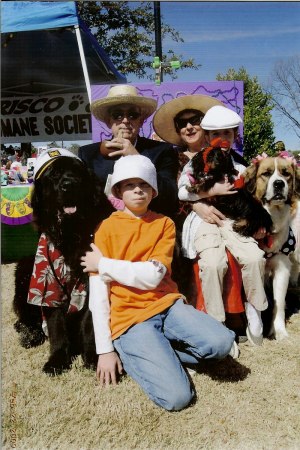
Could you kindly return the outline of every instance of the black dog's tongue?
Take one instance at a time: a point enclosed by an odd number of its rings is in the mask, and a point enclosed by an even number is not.
[[[67,207],[64,207],[63,209],[66,214],[74,214],[76,212],[77,208],[76,206],[71,206]]]

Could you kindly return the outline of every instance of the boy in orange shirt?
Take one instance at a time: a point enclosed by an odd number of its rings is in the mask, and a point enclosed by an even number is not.
[[[101,224],[95,236],[96,245],[92,244],[92,252],[87,252],[81,263],[85,272],[99,272],[90,277],[90,308],[92,312],[97,352],[99,356],[97,370],[97,377],[102,385],[117,382],[117,375],[122,373],[122,364],[127,372],[156,404],[168,410],[180,410],[190,403],[195,394],[184,366],[194,366],[202,359],[223,358],[229,354],[233,357],[238,357],[239,351],[234,340],[235,334],[213,318],[187,304],[171,277],[171,265],[175,241],[175,226],[170,218],[147,210],[151,200],[158,195],[156,171],[150,159],[141,155],[128,155],[116,161],[111,181],[112,194],[124,201],[125,207],[123,211],[117,211]]]

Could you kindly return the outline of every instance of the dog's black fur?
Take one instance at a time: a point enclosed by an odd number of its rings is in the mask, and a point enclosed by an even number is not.
[[[259,202],[248,192],[246,188],[239,188],[236,194],[228,195],[218,195],[209,201],[228,218],[233,220],[233,230],[244,236],[253,236],[261,227],[266,228],[267,233],[271,233],[272,221],[271,217]],[[206,192],[217,182],[223,182],[226,175],[229,182],[233,183],[238,172],[235,169],[229,152],[224,152],[220,147],[214,147],[207,153],[206,160],[206,165],[209,169],[204,172],[205,166],[203,151],[196,154],[192,160],[193,176],[196,182],[192,186],[187,188],[189,192],[195,193]]]
[[[100,183],[95,174],[88,170],[83,162],[73,157],[60,156],[48,166],[44,172],[35,182],[32,197],[32,203],[34,223],[40,233],[45,233],[47,237],[62,254],[65,262],[70,268],[72,281],[80,278],[88,288],[88,277],[83,274],[80,264],[80,258],[90,247],[94,233],[101,220],[109,216],[113,209],[106,197]],[[78,312],[67,314],[68,304],[57,308],[43,307],[43,313],[46,319],[49,336],[50,350],[50,358],[44,366],[43,371],[51,375],[56,375],[71,367],[72,359],[81,353],[85,367],[96,366],[96,356],[93,327],[87,299],[84,308]],[[14,310],[18,318],[15,327],[20,334],[20,342],[23,347],[28,348],[42,344],[45,339],[42,327],[41,307],[27,303],[27,297],[34,261],[34,255],[21,261],[17,265],[15,274],[16,286],[14,301]],[[64,212],[66,207],[76,207],[76,212],[69,213]]]

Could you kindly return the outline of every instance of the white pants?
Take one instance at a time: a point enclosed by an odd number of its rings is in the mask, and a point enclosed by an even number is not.
[[[226,247],[236,259],[241,268],[242,279],[246,297],[248,302],[252,304],[257,310],[261,311],[266,309],[268,305],[264,289],[264,269],[265,265],[264,252],[258,246],[256,241],[251,237],[245,237],[233,231],[231,220],[225,220],[223,226],[219,227],[215,224],[209,224],[203,221],[199,226],[195,236],[195,245],[199,259],[199,274],[202,284],[202,288],[203,296],[207,313],[211,315],[219,321],[225,321],[225,313],[222,295],[223,291],[223,281],[228,265],[226,251]]]

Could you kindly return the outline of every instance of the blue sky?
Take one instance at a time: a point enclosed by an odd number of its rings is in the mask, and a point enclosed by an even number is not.
[[[180,71],[178,81],[214,81],[218,73],[225,74],[229,68],[238,69],[243,66],[251,77],[257,76],[260,84],[264,87],[270,80],[271,70],[276,62],[300,54],[300,2],[199,2],[177,1],[167,2],[161,1],[160,5],[162,20],[177,30],[185,42],[177,43],[170,39],[162,40],[163,50],[173,49],[176,54],[182,54],[184,58],[192,57],[197,64],[201,64],[199,70],[186,70]],[[300,148],[300,142],[295,133],[288,129],[285,123],[277,114],[273,114],[275,136],[276,140],[283,140],[287,148],[292,150]],[[128,76],[128,81],[142,81]]]

